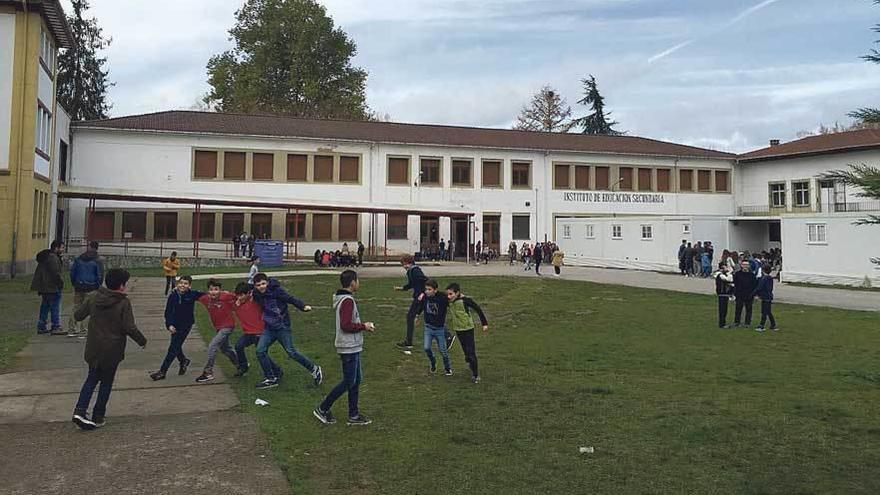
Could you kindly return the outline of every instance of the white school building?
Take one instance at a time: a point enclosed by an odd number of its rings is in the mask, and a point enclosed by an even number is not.
[[[183,111],[172,111],[71,124],[70,162],[59,189],[62,199],[63,236],[73,240],[89,238],[111,244],[185,249],[198,234],[204,255],[225,256],[231,249],[231,237],[244,231],[262,237],[295,242],[300,256],[308,258],[315,249],[339,249],[340,244],[360,241],[379,252],[398,254],[435,249],[440,240],[455,242],[456,256],[465,257],[468,242],[480,241],[504,253],[509,242],[556,241],[566,254],[566,264],[678,271],[677,249],[681,241],[712,241],[716,248],[759,251],[781,246],[783,253],[783,280],[858,285],[880,282],[880,272],[869,258],[880,255],[880,227],[852,225],[855,220],[880,209],[880,203],[857,196],[857,191],[820,178],[821,173],[855,163],[880,164],[880,131],[866,130],[806,138],[739,155],[631,136],[592,136],[447,126],[325,120]],[[90,193],[101,199],[88,211]],[[196,216],[193,202],[204,202]]]

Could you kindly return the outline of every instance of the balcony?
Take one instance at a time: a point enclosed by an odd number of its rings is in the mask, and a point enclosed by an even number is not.
[[[768,203],[763,205],[746,205],[738,207],[738,216],[748,217],[749,216],[778,216],[784,213],[809,213],[814,211],[810,206],[771,207]],[[849,213],[872,212],[880,211],[880,201],[866,201],[862,202],[832,203],[818,203],[815,212],[838,213]]]

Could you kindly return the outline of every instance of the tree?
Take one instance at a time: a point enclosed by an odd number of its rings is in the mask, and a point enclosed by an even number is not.
[[[518,130],[548,132],[568,132],[575,125],[571,120],[571,107],[567,105],[566,100],[548,85],[544,85],[532,98],[530,105],[523,107],[513,128]]]
[[[835,170],[821,175],[821,179],[838,181],[846,185],[859,188],[858,196],[880,200],[880,169],[864,164],[858,165],[849,165],[848,170]],[[874,215],[872,214],[855,222],[856,225],[880,225],[880,215]]]
[[[94,17],[86,19],[82,16],[89,8],[88,0],[71,0],[72,12],[67,19],[72,34],[71,47],[61,51],[59,58],[58,85],[58,98],[60,103],[67,111],[73,121],[101,119],[107,118],[111,106],[107,99],[107,92],[113,85],[108,78],[110,72],[104,68],[108,58],[98,56],[98,51],[107,48],[113,40],[103,38],[102,31]]]
[[[372,115],[366,104],[365,88],[367,72],[350,64],[356,52],[356,45],[341,28],[336,28],[324,7],[312,0],[247,0],[236,13],[236,24],[229,32],[236,48],[212,57],[207,65],[208,81],[211,88],[204,102],[220,111],[260,112],[318,118],[342,118],[365,119]]]
[[[589,78],[581,80],[584,86],[584,97],[577,103],[590,107],[593,112],[574,121],[576,126],[580,128],[583,134],[604,135],[619,135],[626,133],[612,128],[619,122],[609,120],[611,112],[605,113],[604,97],[599,92],[596,81],[593,75],[589,75]]]
[[[858,120],[863,123],[872,124],[880,124],[880,108],[869,108],[865,107],[849,113],[849,116]],[[871,49],[869,53],[861,57],[863,59],[871,63],[880,64],[880,52],[876,49]],[[880,33],[880,24],[877,24],[871,29],[875,32]],[[880,5],[880,0],[874,0],[874,4]],[[880,43],[880,40],[876,40],[875,43]]]

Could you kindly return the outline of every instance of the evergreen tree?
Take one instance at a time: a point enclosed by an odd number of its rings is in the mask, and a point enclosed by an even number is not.
[[[846,185],[859,188],[858,196],[880,200],[880,169],[864,164],[859,165],[850,165],[847,170],[835,170],[821,175],[821,179],[838,181]],[[880,215],[875,215],[871,214],[855,222],[856,225],[880,225]]]
[[[59,56],[58,85],[58,100],[74,121],[100,119],[107,118],[111,106],[107,100],[107,90],[114,85],[108,79],[109,72],[105,69],[106,57],[98,57],[98,51],[108,47],[112,40],[103,38],[101,29],[98,25],[96,18],[84,19],[84,14],[89,8],[88,0],[71,0],[72,14],[67,18],[72,34],[72,48],[62,50]]]
[[[858,120],[863,123],[870,124],[880,124],[880,108],[862,108],[850,113],[849,116]],[[862,57],[866,61],[877,64],[880,64],[880,52],[876,49],[871,49],[870,52]],[[877,24],[871,29],[880,34],[880,24]],[[874,0],[874,3],[880,5],[880,0]],[[874,42],[876,43],[880,43],[880,39]]]
[[[604,135],[619,135],[626,133],[613,128],[619,122],[609,120],[611,112],[605,113],[604,97],[599,92],[596,81],[593,75],[589,75],[589,78],[581,80],[584,86],[584,97],[577,103],[590,107],[593,112],[575,121],[576,126],[580,128],[583,134]]]
[[[567,104],[565,99],[549,85],[545,85],[533,96],[530,105],[523,107],[513,128],[517,130],[548,132],[567,132],[575,125],[571,120],[571,108]]]
[[[319,118],[342,118],[365,119],[374,117],[366,104],[365,91],[367,72],[350,64],[357,46],[342,29],[335,27],[325,8],[313,0],[247,0],[236,14],[236,24],[229,32],[235,44],[234,49],[212,57],[207,65],[208,81],[211,88],[204,102],[221,111],[260,112]]]

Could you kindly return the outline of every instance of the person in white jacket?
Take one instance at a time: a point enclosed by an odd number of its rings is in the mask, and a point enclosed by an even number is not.
[[[713,275],[716,287],[716,294],[718,298],[718,324],[720,329],[727,329],[731,327],[726,322],[729,302],[733,293],[733,275],[728,264],[724,260],[718,265],[718,270]]]

